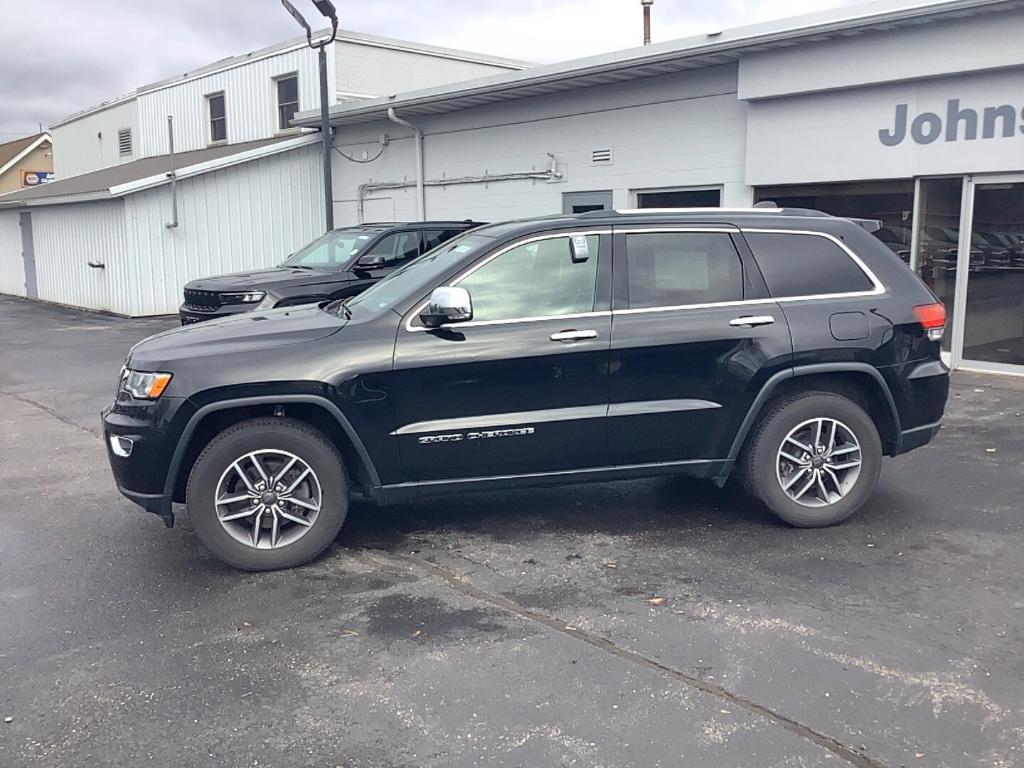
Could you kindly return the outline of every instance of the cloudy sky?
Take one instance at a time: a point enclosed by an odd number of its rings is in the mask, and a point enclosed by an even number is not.
[[[250,51],[294,37],[299,30],[277,0],[0,0],[0,143],[37,130],[37,126],[157,80],[173,76],[224,57]],[[640,1],[636,0],[362,0],[358,2],[335,0],[345,29],[541,62],[563,60],[637,45],[642,42]],[[857,0],[655,0],[653,37],[656,42],[698,33],[853,4]],[[310,0],[293,0],[312,20],[317,15]]]

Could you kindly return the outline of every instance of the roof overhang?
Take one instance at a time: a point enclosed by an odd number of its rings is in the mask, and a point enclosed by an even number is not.
[[[5,200],[4,196],[0,196],[0,209],[9,208],[16,208],[111,200],[171,183],[171,173],[165,172],[138,179],[112,186],[106,189],[76,194],[34,198]],[[294,138],[232,154],[177,169],[174,174],[177,181],[194,177],[218,170],[304,147],[321,143],[320,133],[305,133]]]
[[[736,62],[744,54],[801,44],[950,20],[985,13],[1024,7],[1024,0],[883,0],[861,5],[655,44],[591,57],[360,102],[334,105],[330,111],[332,125],[343,126],[387,119],[388,108],[400,109],[404,117],[424,116],[464,110],[489,104]],[[292,124],[303,126],[318,125],[319,111],[299,112]]]

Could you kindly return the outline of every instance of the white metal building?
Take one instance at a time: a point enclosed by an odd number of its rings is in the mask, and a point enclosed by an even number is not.
[[[133,316],[176,313],[184,283],[201,276],[271,266],[324,231],[324,209],[320,134],[290,125],[296,111],[320,106],[317,56],[304,38],[215,63],[173,79],[140,88],[131,94],[65,118],[53,126],[55,164],[61,180],[39,188],[0,196],[0,292]],[[328,89],[333,104],[495,72],[519,71],[525,63],[343,31],[328,53]],[[170,157],[167,116],[173,116],[175,157]]]
[[[1024,2],[1017,0],[885,0],[833,11],[695,37],[402,94],[391,98],[339,104],[332,109],[336,148],[350,157],[378,159],[357,165],[337,154],[334,167],[336,220],[353,223],[362,219],[467,218],[488,220],[604,208],[687,206],[747,206],[762,199],[882,221],[880,237],[918,272],[952,310],[952,332],[946,335],[953,364],[993,370],[1021,371],[1024,364],[1024,88]],[[296,123],[310,125],[316,116],[303,112]],[[392,138],[385,147],[377,139],[385,132]]]
[[[192,151],[222,142],[231,144],[271,138],[300,131],[288,122],[297,111],[319,109],[319,80],[317,55],[302,37],[267,48],[219,61],[183,75],[139,88],[130,94],[65,117],[50,126],[55,149],[55,171],[59,179],[168,152],[167,116],[174,116],[176,151]],[[328,48],[328,89],[330,104],[343,103],[502,72],[517,71],[529,65],[523,62],[339,30],[338,37]],[[330,34],[322,31],[313,37],[314,42]]]

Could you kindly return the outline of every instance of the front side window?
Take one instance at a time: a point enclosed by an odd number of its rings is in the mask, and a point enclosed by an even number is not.
[[[210,142],[227,141],[226,120],[226,110],[225,97],[224,92],[207,96],[208,104],[210,131]]]
[[[628,234],[626,240],[629,304],[630,308],[652,308],[737,301],[743,299],[743,276],[742,263],[730,236],[725,233],[677,232]]]
[[[826,237],[810,234],[770,233],[744,233],[769,290],[773,297],[781,298],[838,294],[871,290],[874,286],[866,274],[837,243]]]
[[[420,240],[418,231],[403,231],[387,235],[362,255],[364,256],[384,256],[384,262],[382,266],[391,267],[403,264],[418,256],[420,252]]]
[[[535,317],[544,317],[591,312],[595,305],[599,236],[587,236],[590,257],[584,262],[573,262],[569,236],[539,240],[518,246],[498,256],[460,281],[458,285],[467,289],[473,301],[473,321],[488,321]]]
[[[278,130],[283,131],[291,129],[291,121],[299,109],[298,80],[297,74],[285,77],[276,80],[278,123]]]

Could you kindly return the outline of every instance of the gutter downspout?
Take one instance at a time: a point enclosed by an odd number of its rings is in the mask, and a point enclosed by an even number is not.
[[[169,175],[170,180],[170,187],[172,202],[172,221],[165,224],[166,229],[173,229],[179,227],[176,185],[177,176],[176,173],[176,159],[174,149],[173,118],[170,114],[167,118],[169,149],[171,168]]]
[[[423,144],[423,132],[421,128],[399,117],[393,107],[389,107],[387,113],[389,120],[412,129],[414,133],[417,199],[417,215],[419,221],[425,221],[425,198],[424,175]]]

